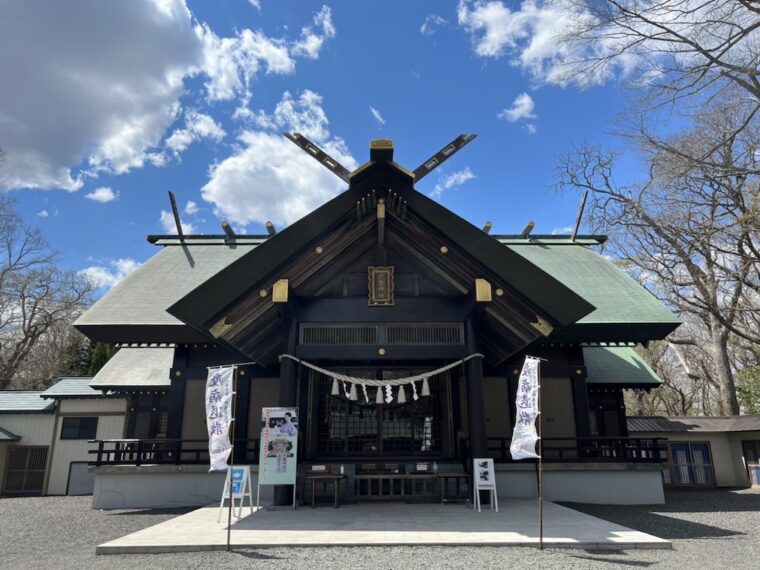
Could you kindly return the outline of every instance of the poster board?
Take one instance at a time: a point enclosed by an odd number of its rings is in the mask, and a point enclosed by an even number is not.
[[[489,491],[490,495],[490,507],[498,512],[498,501],[494,463],[492,458],[473,458],[473,505],[479,512],[481,511],[480,490]]]
[[[243,505],[247,495],[251,514],[253,514],[252,485],[251,481],[250,466],[246,465],[230,466],[228,469],[223,490],[217,522],[220,522],[225,499],[229,499],[232,503],[230,508],[235,509],[235,499],[239,500],[237,507],[238,511],[237,518],[241,518]]]
[[[259,505],[260,485],[294,485],[294,508],[295,506],[295,486],[297,470],[298,424],[297,411],[295,407],[264,407],[262,413],[257,494],[257,506]]]

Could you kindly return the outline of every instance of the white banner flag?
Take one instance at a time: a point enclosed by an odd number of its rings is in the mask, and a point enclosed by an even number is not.
[[[232,447],[230,440],[230,428],[232,419],[233,377],[235,370],[234,366],[209,369],[206,390],[206,419],[209,437],[210,471],[227,470],[227,463]]]
[[[532,458],[540,457],[536,452],[536,445],[538,438],[535,423],[538,413],[539,367],[539,360],[532,357],[526,357],[519,379],[516,400],[516,418],[510,450],[513,460]]]

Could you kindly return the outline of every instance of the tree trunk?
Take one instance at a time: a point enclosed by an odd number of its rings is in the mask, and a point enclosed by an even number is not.
[[[740,415],[740,410],[736,393],[736,389],[728,351],[728,331],[712,316],[710,320],[712,341],[711,346],[714,358],[715,369],[719,380],[723,413],[730,415]]]

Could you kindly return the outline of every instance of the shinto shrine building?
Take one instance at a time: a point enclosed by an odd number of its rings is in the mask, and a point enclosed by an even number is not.
[[[239,362],[235,432],[235,462],[256,465],[262,406],[295,406],[299,412],[299,473],[316,464],[344,468],[348,482],[341,490],[347,501],[355,496],[351,476],[373,466],[410,474],[422,462],[453,469],[468,464],[471,457],[494,457],[500,496],[528,497],[536,494],[535,464],[510,460],[509,447],[514,422],[517,378],[526,354],[546,359],[541,366],[542,425],[547,499],[585,502],[646,503],[663,501],[661,444],[653,438],[628,437],[623,390],[656,388],[661,382],[633,348],[666,337],[680,322],[656,298],[598,251],[607,238],[596,235],[495,235],[475,226],[417,190],[414,184],[473,137],[460,137],[413,173],[394,162],[391,141],[372,141],[369,161],[351,173],[299,135],[288,135],[349,185],[348,189],[287,228],[264,235],[236,235],[226,224],[221,235],[164,235],[147,237],[159,250],[76,321],[76,327],[94,341],[117,343],[121,348],[90,385],[129,398],[123,438],[93,443],[92,468],[96,476],[94,506],[102,508],[204,504],[219,499],[223,475],[209,472],[203,395],[208,366]],[[434,369],[475,354],[483,354],[430,379],[428,396],[387,403],[372,393],[354,400],[333,389],[332,380],[290,359],[279,359],[284,354],[360,378],[395,379]]]

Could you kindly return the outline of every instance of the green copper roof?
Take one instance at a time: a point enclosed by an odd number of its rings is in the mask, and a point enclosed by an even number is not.
[[[57,382],[46,390],[41,395],[42,398],[83,398],[102,397],[106,395],[100,390],[94,389],[90,387],[91,377],[61,377]]]
[[[137,348],[123,347],[106,363],[94,377],[90,383],[90,387],[94,389],[157,389],[168,388],[171,382],[170,374],[173,364],[175,348],[169,347],[141,347]]]
[[[673,330],[679,323],[678,318],[661,302],[610,260],[591,249],[582,245],[554,244],[546,242],[533,244],[527,241],[521,245],[512,242],[505,246],[516,252],[545,271],[596,307],[594,311],[579,320],[575,326],[584,325],[607,325],[624,324],[661,325],[662,330]]]
[[[644,387],[657,387],[663,382],[648,364],[631,347],[584,347],[583,352],[585,365],[587,370],[586,384],[605,384],[632,385]]]
[[[205,338],[165,311],[169,306],[256,246],[261,240],[240,240],[245,242],[226,245],[222,239],[200,237],[187,240],[184,246],[177,241],[161,240],[166,246],[125,278],[76,320],[74,326],[86,335],[105,342],[196,342]],[[152,336],[145,333],[149,330],[153,330]]]
[[[41,398],[42,391],[25,391],[21,390],[17,391],[11,390],[0,391],[0,414],[9,413],[27,414],[28,413],[53,413],[55,409],[55,402]]]

